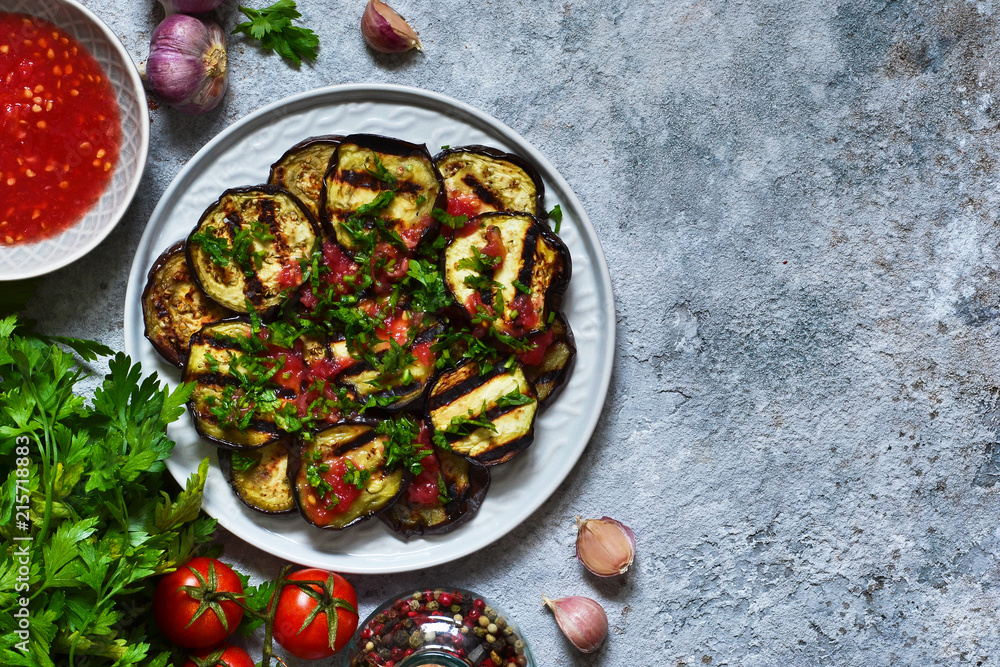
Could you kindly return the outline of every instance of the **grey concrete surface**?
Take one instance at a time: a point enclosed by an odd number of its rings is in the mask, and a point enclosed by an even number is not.
[[[288,94],[330,84],[380,81],[419,86],[454,96],[500,118],[541,149],[575,189],[599,232],[611,270],[618,310],[616,368],[602,422],[574,473],[536,514],[501,543],[452,565],[402,575],[353,578],[364,614],[398,589],[444,583],[472,588],[500,602],[525,629],[541,665],[1000,665],[1000,495],[1000,245],[998,160],[1000,156],[1000,17],[993,2],[743,0],[394,1],[421,34],[427,53],[385,57],[365,49],[358,30],[364,1],[298,0],[307,24],[322,36],[320,61],[296,71],[236,37],[231,42],[232,89],[219,112],[192,120],[163,107],[152,111],[152,147],[142,189],[123,224],[90,256],[47,278],[31,310],[47,331],[93,337],[120,347],[125,281],[138,239],[157,199],[184,163],[209,139],[243,115]],[[628,575],[608,581],[591,577],[573,560],[574,516],[612,515],[634,527],[638,558]],[[539,601],[543,594],[593,596],[606,607],[613,628],[604,647],[589,657],[574,652]],[[83,0],[115,29],[137,61],[143,61],[159,14],[152,1]],[[227,553],[263,577],[277,572],[278,561],[229,536]],[[225,27],[238,22],[231,0],[218,14]]]

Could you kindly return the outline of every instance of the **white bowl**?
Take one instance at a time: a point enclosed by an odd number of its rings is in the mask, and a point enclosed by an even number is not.
[[[34,243],[0,247],[0,281],[23,279],[45,274],[72,263],[93,249],[113,230],[125,213],[138,188],[146,163],[149,139],[149,121],[146,99],[139,73],[125,48],[108,26],[86,8],[74,0],[0,0],[0,11],[27,14],[47,20],[71,34],[87,48],[104,70],[111,82],[121,111],[122,141],[118,163],[110,183],[99,201],[79,222],[57,235]]]

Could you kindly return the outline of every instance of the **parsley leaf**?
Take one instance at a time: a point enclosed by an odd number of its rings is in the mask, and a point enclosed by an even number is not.
[[[272,50],[296,66],[300,66],[303,59],[310,62],[315,61],[318,54],[319,38],[312,30],[293,25],[293,20],[301,17],[294,0],[279,0],[272,5],[260,10],[242,6],[237,7],[250,20],[236,26],[232,34],[241,33],[261,42],[261,47],[266,50]]]
[[[414,259],[410,260],[407,276],[410,280],[408,290],[411,295],[411,304],[415,310],[430,313],[436,312],[452,304],[453,299],[445,284],[443,275],[430,261]]]
[[[559,233],[561,226],[563,215],[560,205],[557,204],[553,209],[548,212],[548,218],[552,220],[555,223],[554,232]]]
[[[497,407],[500,408],[513,407],[527,404],[532,402],[536,399],[522,393],[519,388],[515,387],[512,391],[507,394],[500,397],[497,401]]]
[[[392,470],[400,466],[405,468],[415,475],[422,471],[421,461],[427,453],[426,447],[418,443],[420,427],[415,419],[405,414],[401,414],[381,421],[376,428],[377,434],[389,436],[386,451],[386,468]]]
[[[230,242],[228,238],[216,234],[216,230],[212,226],[193,234],[190,239],[191,242],[199,245],[203,251],[207,253],[211,259],[213,263],[221,267],[228,266],[232,258],[232,252]]]
[[[454,216],[449,214],[444,210],[436,207],[432,209],[431,214],[433,218],[443,225],[455,229],[463,227],[468,221],[468,215],[460,215]]]
[[[360,216],[365,216],[374,214],[383,210],[393,201],[395,194],[392,190],[382,190],[371,202],[359,206],[356,210],[356,214]],[[382,167],[383,171],[386,168]]]
[[[447,484],[441,471],[438,471],[437,479],[438,489],[438,500],[443,506],[449,503],[451,499],[448,493]]]
[[[248,456],[238,452],[234,452],[231,456],[231,463],[233,468],[238,471],[243,472],[247,471],[258,463],[258,460],[251,456]]]
[[[346,465],[347,469],[342,478],[346,483],[354,485],[358,489],[363,489],[371,476],[371,472],[366,469],[358,469],[351,460],[347,460]]]
[[[452,418],[449,424],[443,429],[437,430],[433,437],[433,442],[444,449],[450,449],[450,442],[445,433],[459,438],[467,436],[481,428],[497,433],[497,429],[494,423],[486,417],[486,404],[484,403],[478,416],[471,408],[466,415],[458,415]]]
[[[485,254],[479,248],[473,248],[475,254],[471,256],[460,259],[456,264],[456,268],[472,270],[478,273],[484,273],[494,268],[502,261],[500,257]]]
[[[374,167],[367,169],[368,173],[377,179],[387,184],[392,187],[396,184],[397,179],[383,164],[377,153],[373,153],[374,163]]]

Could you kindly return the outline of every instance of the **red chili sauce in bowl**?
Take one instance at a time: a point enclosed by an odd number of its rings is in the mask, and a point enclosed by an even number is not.
[[[121,115],[114,91],[103,69],[85,47],[65,31],[42,19],[26,15],[0,12],[0,245],[27,244],[55,235],[77,223],[97,202],[112,178],[121,146]]]

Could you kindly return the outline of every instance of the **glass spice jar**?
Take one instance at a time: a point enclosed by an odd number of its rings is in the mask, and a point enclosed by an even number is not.
[[[523,636],[515,624],[494,605],[480,595],[464,589],[439,588],[404,593],[380,605],[359,627],[347,648],[343,667],[537,667]]]

